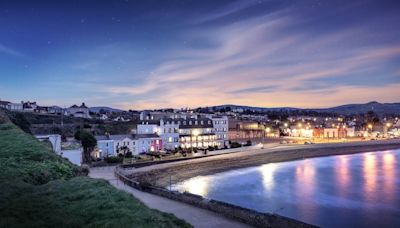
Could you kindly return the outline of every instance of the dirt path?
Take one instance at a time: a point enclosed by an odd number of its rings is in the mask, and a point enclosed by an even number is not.
[[[149,207],[164,212],[173,214],[177,217],[186,221],[191,224],[197,228],[224,227],[235,228],[248,227],[250,226],[234,221],[233,221],[214,213],[210,211],[201,209],[190,205],[175,201],[162,197],[140,191],[126,185],[120,181],[118,181],[114,175],[114,167],[99,167],[97,168],[91,168],[89,176],[93,178],[104,179],[110,182],[114,186],[118,189],[122,190],[129,193]]]

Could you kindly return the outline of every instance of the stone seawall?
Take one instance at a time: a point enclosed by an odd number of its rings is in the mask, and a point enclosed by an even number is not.
[[[181,202],[214,212],[228,218],[256,227],[281,227],[290,228],[299,227],[301,228],[316,227],[316,226],[275,214],[263,213],[215,200],[211,200],[204,198],[201,196],[188,193],[182,193],[175,191],[169,191],[164,188],[154,186],[147,183],[142,183],[125,176],[118,166],[115,170],[116,177],[126,184],[139,190],[164,197]]]

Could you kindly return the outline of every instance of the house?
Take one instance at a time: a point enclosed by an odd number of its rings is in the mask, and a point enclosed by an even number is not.
[[[94,156],[98,158],[106,157],[111,156],[126,155],[129,151],[133,155],[138,155],[142,153],[157,152],[161,151],[163,149],[162,140],[157,134],[129,134],[125,135],[111,135],[95,136],[97,143],[98,150],[95,152]]]
[[[100,114],[99,119],[104,120],[108,120],[108,116],[105,114]]]
[[[12,103],[10,102],[7,106],[6,108],[11,111],[18,111],[22,112],[23,110],[23,104],[21,103]]]
[[[49,106],[48,109],[48,113],[51,114],[61,115],[63,112],[63,108],[62,108],[58,106]]]
[[[12,111],[23,111],[23,105],[22,101],[21,103],[14,103],[7,101],[1,101],[0,99],[0,108],[2,108]]]
[[[28,112],[35,112],[35,111],[37,107],[38,106],[36,102],[29,102],[31,101],[23,102],[22,100],[23,107],[23,111]]]
[[[136,142],[133,137],[132,135],[105,135],[101,136],[95,136],[97,143],[98,151],[95,157],[101,158],[99,157],[117,156],[120,154],[125,154],[128,152],[130,152],[137,155]]]
[[[136,149],[135,154],[139,154],[153,152],[159,152],[163,150],[163,145],[162,138],[156,134],[137,134],[133,136],[136,142]]]
[[[66,115],[69,115],[74,117],[85,118],[91,118],[89,112],[89,108],[84,104],[86,103],[83,103],[79,106],[75,105],[75,104],[70,107],[66,109]]]
[[[4,101],[0,100],[0,108],[7,109],[8,104],[12,102],[6,101]]]
[[[43,114],[47,114],[48,112],[48,107],[42,106],[37,106],[35,110],[33,111],[35,112]]]
[[[124,118],[123,116],[119,116],[113,119],[114,121],[123,122],[127,122],[131,120]]]

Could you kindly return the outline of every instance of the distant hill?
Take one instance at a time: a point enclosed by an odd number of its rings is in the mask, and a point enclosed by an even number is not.
[[[97,113],[101,110],[103,109],[104,110],[107,112],[122,112],[125,110],[117,109],[113,108],[104,106],[98,106],[96,107],[90,107],[89,110],[90,112],[94,112]]]
[[[369,111],[373,111],[378,114],[400,114],[400,103],[381,103],[375,101],[362,104],[350,104],[333,107],[329,108],[311,109],[304,108],[284,107],[273,107],[269,108],[263,107],[258,107],[235,105],[229,104],[210,107],[210,108],[219,109],[229,108],[233,110],[238,109],[263,112],[272,111],[292,111],[299,110],[310,111],[334,113],[342,114],[346,115],[347,114],[352,114],[365,113]]]
[[[334,112],[342,114],[350,114],[365,113],[369,111],[373,111],[378,114],[400,114],[400,103],[381,103],[374,101],[373,102],[369,102],[364,104],[349,104],[330,108],[322,109],[313,109],[313,110],[321,112]]]
[[[246,110],[263,112],[270,111],[287,111],[300,110],[300,108],[286,107],[273,107],[269,108],[263,107],[258,107],[248,106],[236,105],[228,104],[226,105],[222,105],[209,107],[211,108],[220,109],[229,108],[233,110],[238,109]]]

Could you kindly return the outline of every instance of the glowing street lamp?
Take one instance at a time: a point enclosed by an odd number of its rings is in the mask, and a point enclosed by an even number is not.
[[[372,124],[368,124],[368,128],[371,129],[372,129],[373,125],[372,127]]]
[[[287,123],[284,123],[284,126],[285,128],[289,126],[288,125]]]
[[[386,123],[386,127],[389,128],[391,127],[391,123]]]
[[[298,127],[301,128],[302,126],[301,122],[300,124],[299,122]]]

